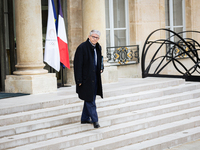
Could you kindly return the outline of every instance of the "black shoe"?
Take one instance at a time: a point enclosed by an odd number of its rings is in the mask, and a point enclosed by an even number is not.
[[[100,126],[98,122],[93,122],[94,128],[99,128]]]
[[[81,124],[92,124],[92,121],[88,120],[86,121],[81,121]]]

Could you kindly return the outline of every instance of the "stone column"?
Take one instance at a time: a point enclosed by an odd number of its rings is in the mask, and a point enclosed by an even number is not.
[[[44,65],[43,61],[42,40],[42,33],[41,12],[41,1],[39,0],[15,0],[15,9],[16,29],[17,49],[17,64],[16,66],[17,70],[12,74],[21,75],[26,75],[41,74],[48,73],[46,72],[48,71],[43,69]]]
[[[82,39],[82,3],[81,1],[83,0],[67,0],[67,7],[62,10],[67,10],[67,29],[69,30],[67,31],[68,37],[68,47],[70,63],[70,69],[67,69],[67,84],[69,85],[73,85],[75,84],[74,77],[73,62],[74,56],[76,49],[81,42],[83,42]],[[66,15],[66,14],[62,14],[65,15]]]
[[[99,42],[102,47],[102,51],[104,56],[106,56],[106,34],[105,11],[105,1],[103,0],[83,0],[82,3],[83,21],[83,39],[84,41],[88,38],[89,32],[93,29],[99,30],[101,32],[101,36]]]
[[[111,67],[107,62],[106,49],[106,32],[105,13],[105,1],[103,0],[84,0],[82,1],[83,23],[83,38],[84,42],[86,40],[88,36],[90,31],[93,29],[99,30],[101,32],[101,36],[99,42],[102,47],[102,54],[104,57],[104,65],[105,67],[104,72],[102,75],[102,79],[104,83],[112,82],[116,82],[118,79],[118,75],[117,68],[116,66]]]
[[[32,94],[37,93],[42,93],[46,92],[55,91],[57,87],[57,82],[55,74],[48,74],[47,70],[43,69],[44,65],[43,58],[42,35],[41,0],[15,0],[15,12],[16,28],[17,62],[16,69],[18,70],[13,72],[14,75],[10,75],[6,77],[5,86],[6,92],[15,93],[28,93]]]

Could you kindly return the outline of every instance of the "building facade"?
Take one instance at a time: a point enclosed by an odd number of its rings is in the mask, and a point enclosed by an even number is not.
[[[47,0],[4,0],[0,2],[1,11],[0,14],[3,19],[3,24],[0,25],[0,41],[1,45],[0,49],[1,55],[1,91],[27,93],[35,93],[48,92],[56,90],[58,84],[62,79],[62,83],[74,85],[73,66],[73,62],[74,54],[78,45],[87,39],[90,30],[97,29],[102,33],[99,42],[102,46],[104,59],[105,70],[102,77],[104,83],[117,82],[118,78],[130,78],[142,76],[141,67],[141,56],[144,43],[149,34],[156,29],[166,28],[176,32],[191,30],[200,31],[199,17],[200,13],[200,5],[197,0],[109,0],[62,0],[63,11],[67,32],[71,69],[63,69],[59,74],[43,63],[43,55],[46,27],[48,4]],[[151,40],[170,38],[170,34],[163,32],[158,32],[151,37]],[[168,65],[163,71],[167,74],[178,74],[172,65]],[[198,34],[186,33],[181,35],[183,37],[193,38],[200,42],[200,37]],[[121,46],[126,48],[129,46],[137,46],[137,53],[129,52],[124,49],[120,50]],[[145,61],[150,61],[155,51],[151,51]],[[160,55],[166,55],[166,48],[161,48]],[[130,55],[137,54],[137,60],[130,60]],[[188,64],[192,63],[187,58],[180,61]],[[120,61],[118,57],[123,57]],[[155,45],[155,49],[159,48]],[[57,4],[56,0],[53,1]],[[173,40],[176,41],[175,37]]]

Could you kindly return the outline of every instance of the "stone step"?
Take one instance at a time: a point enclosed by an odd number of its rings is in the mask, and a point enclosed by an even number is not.
[[[122,95],[126,94],[135,93],[143,91],[147,91],[151,89],[151,90],[155,89],[159,89],[169,87],[181,85],[185,85],[185,81],[182,79],[163,80],[157,80],[159,81],[154,80],[154,82],[147,82],[146,84],[142,78],[143,81],[142,84],[131,85],[127,86],[127,83],[124,87],[118,86],[114,86],[116,87],[105,90],[104,96],[107,97]],[[193,83],[190,84],[197,84],[195,85],[199,86],[199,84]]]
[[[156,150],[165,150],[171,147],[183,144],[189,142],[194,141],[198,139],[200,139],[200,127],[193,127],[195,128],[185,130],[180,132],[177,132],[172,134],[146,141],[135,144],[134,144],[127,146],[116,149],[114,150],[145,150],[149,149]],[[188,149],[180,149],[183,150],[198,150],[200,149],[199,147],[193,148],[191,145],[189,149],[189,146]]]
[[[177,96],[181,97],[186,96],[189,98],[194,98],[194,94],[196,91],[196,96],[200,97],[200,93],[197,90],[196,84],[190,84],[186,85],[181,85],[174,87],[169,87],[161,89],[153,90],[149,90],[149,91],[123,95],[113,97],[109,97],[102,100],[97,100],[97,106],[98,108],[121,104],[132,101],[142,100],[152,98],[164,96],[168,94],[176,94],[180,93],[182,94]],[[62,115],[75,112],[80,112],[82,109],[83,105],[83,101],[79,101],[79,103],[75,103],[64,105],[53,107],[35,110],[17,113],[0,116],[0,126],[9,125],[34,120],[50,117]],[[181,93],[181,92],[185,92],[186,93]],[[189,91],[193,90],[193,92]],[[147,101],[143,102],[146,103],[146,102]]]
[[[113,149],[117,148],[131,144],[140,142],[146,140],[156,138],[177,132],[183,131],[200,125],[200,116],[193,117],[194,111],[197,116],[200,112],[200,108],[193,108],[193,111],[188,110],[183,113],[182,111],[175,113],[161,115],[154,117],[150,117],[147,119],[143,119],[131,122],[115,125],[109,127],[101,128],[97,130],[92,130],[72,135],[60,137],[45,141],[35,143],[17,147],[12,149],[14,150],[29,149],[33,149],[37,150],[41,149],[45,150],[50,149],[62,149],[67,148],[67,150],[74,149]],[[79,146],[74,148],[73,146]]]
[[[162,124],[180,120],[182,119],[189,118],[196,116],[200,113],[200,97],[199,99],[188,100],[187,102],[178,102],[178,103],[155,107],[150,109],[146,109],[137,111],[137,113],[127,113],[106,117],[100,119],[101,127],[108,127],[103,129],[104,133],[106,131],[111,136],[115,136],[116,132],[122,134],[126,134],[127,132],[131,132],[144,129],[148,127],[157,126]],[[85,131],[92,130],[94,126],[90,125],[80,125],[80,123],[73,123],[75,124],[64,125],[66,126],[54,127],[55,128],[41,130],[28,133],[21,134],[13,136],[5,137],[0,139],[0,145],[5,146],[2,148],[6,148],[13,147],[23,145],[29,143],[39,142],[43,140],[48,140],[52,138],[56,138],[64,136],[68,136],[77,133]],[[198,108],[193,107],[195,106],[199,106]],[[185,107],[189,105],[191,107]],[[123,133],[119,132],[123,131]]]
[[[200,135],[199,118],[194,117],[196,118],[192,118],[189,120],[184,120],[176,122],[166,124],[156,127],[154,127],[131,133],[114,137],[109,139],[102,139],[101,141],[93,142],[86,144],[81,144],[83,145],[64,149],[65,150],[89,150],[87,149],[96,150],[162,150],[166,149],[169,145],[174,146],[174,145],[181,144],[188,141],[193,140],[200,138]],[[193,119],[197,121],[192,122]]]
[[[130,102],[125,103],[111,106],[104,107],[97,109],[99,117],[101,117],[118,114],[127,112],[131,111],[135,111],[140,109],[144,109],[157,106],[171,103],[185,100],[193,98],[195,98],[200,95],[199,90],[196,90],[192,91],[173,95],[150,99],[140,101]],[[60,125],[72,123],[81,121],[80,120],[81,112],[77,112],[73,113],[70,113],[65,115],[61,115],[47,118],[29,121],[16,124],[9,125],[0,127],[0,137],[8,136],[36,130],[41,129],[48,128]],[[130,95],[126,98],[133,98],[135,97]],[[1,120],[1,122],[6,122],[6,120]]]
[[[77,94],[75,94],[75,88],[74,86],[68,89],[70,90],[65,92],[67,93],[62,93],[64,89],[66,90],[66,88],[61,89],[63,88],[58,89],[58,91],[53,93],[45,94],[32,95],[20,97],[10,98],[5,100],[1,100],[0,111],[0,115],[13,114],[11,113],[23,112],[33,110],[46,108],[58,106],[65,105],[78,102],[81,101],[77,98]],[[177,86],[185,83],[186,82],[182,79],[168,79],[162,80],[156,79],[152,84],[152,79],[146,79],[144,83],[144,79],[140,79],[134,80],[132,79],[126,82],[109,84],[102,86],[105,88],[104,93],[104,97],[110,97],[114,96],[140,92],[142,91],[146,91],[150,89],[158,89],[167,87],[172,86]],[[13,101],[15,101],[18,103],[13,103]]]
[[[74,86],[67,88],[59,88],[57,92],[52,93],[26,96],[15,99],[7,99],[0,102],[0,149],[16,149],[23,150],[34,149],[38,150],[45,149],[51,150],[66,149],[113,149],[126,147],[128,145],[132,146],[138,143],[161,138],[177,132],[184,132],[200,125],[200,84],[193,82],[186,82],[182,79],[156,78],[146,78],[144,79],[120,79],[118,83],[107,84],[103,85],[104,91],[104,99],[97,98],[97,108],[101,128],[94,129],[92,125],[84,124],[80,124],[80,119],[83,102],[78,99]]]

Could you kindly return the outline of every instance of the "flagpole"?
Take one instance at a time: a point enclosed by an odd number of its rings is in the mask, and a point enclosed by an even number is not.
[[[61,86],[64,87],[64,81],[63,79],[64,75],[63,77],[64,68],[63,70],[63,65],[60,67],[62,67],[61,72]]]

